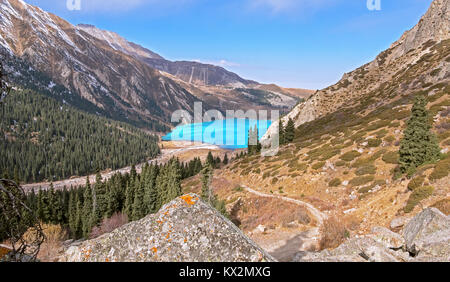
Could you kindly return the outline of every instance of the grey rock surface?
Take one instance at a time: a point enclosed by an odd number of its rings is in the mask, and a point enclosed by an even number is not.
[[[189,194],[178,198],[161,208],[159,212],[123,226],[111,232],[89,241],[84,242],[78,246],[70,246],[59,261],[72,262],[201,262],[256,262],[273,261],[275,260],[247,237],[234,225],[215,210],[205,203],[195,194]]]
[[[356,238],[351,238],[335,249],[331,250],[325,250],[321,252],[302,252],[297,254],[294,261],[305,262],[450,262],[450,218],[435,208],[428,208],[423,211],[412,219],[405,227],[403,231],[403,236],[383,227],[376,227],[371,231],[374,233],[367,236]]]
[[[403,235],[406,241],[406,247],[409,252],[421,256],[429,256],[438,257],[449,260],[450,256],[450,218],[437,209],[435,208],[428,208],[412,219],[406,226],[403,231]]]

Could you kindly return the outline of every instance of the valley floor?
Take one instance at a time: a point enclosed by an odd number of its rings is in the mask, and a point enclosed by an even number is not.
[[[156,158],[148,161],[149,164],[154,163],[163,164],[170,160],[171,158],[176,157],[180,159],[180,161],[189,161],[195,157],[199,157],[202,159],[206,159],[207,154],[211,151],[218,155],[224,155],[226,151],[221,149],[218,147],[213,145],[187,142],[163,142],[160,144],[161,150],[161,154]],[[86,176],[79,177],[75,176],[71,178],[59,181],[35,183],[22,185],[25,191],[30,191],[34,189],[36,191],[40,189],[48,189],[52,183],[55,189],[60,189],[74,187],[84,185],[86,182]],[[120,173],[124,174],[130,172],[132,166],[130,166],[113,171],[109,170],[101,172],[102,180],[108,180],[115,174]],[[141,173],[143,166],[147,163],[143,163],[135,166],[137,173]],[[89,180],[92,185],[96,180],[96,175],[89,175]]]

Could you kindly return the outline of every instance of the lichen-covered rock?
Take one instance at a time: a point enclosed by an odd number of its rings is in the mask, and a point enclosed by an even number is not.
[[[130,223],[100,237],[69,248],[60,260],[71,262],[150,262],[154,261],[171,262],[253,262],[271,261],[275,260],[243,234],[238,228],[212,208],[199,199],[195,194],[189,194],[178,198],[163,207],[158,213],[148,216],[141,220]]]
[[[450,260],[450,218],[437,209],[435,208],[428,208],[412,219],[406,226],[403,231],[403,235],[405,239],[407,250],[412,253],[417,255],[425,257],[426,256],[437,257],[447,261]]]
[[[390,228],[393,230],[397,230],[406,225],[411,219],[412,218],[404,217],[397,217],[393,219],[390,224]]]
[[[369,236],[372,238],[376,241],[382,244],[387,248],[394,249],[398,249],[402,248],[405,244],[405,242],[404,238],[400,235],[389,230],[389,229],[382,227],[374,227],[372,230],[372,234]]]
[[[325,250],[319,253],[305,253],[305,252],[297,254],[294,261],[307,262],[402,262],[407,260],[407,255],[402,252],[396,252],[385,247],[385,245],[368,236],[367,237],[355,238],[349,239],[337,248],[332,250]]]

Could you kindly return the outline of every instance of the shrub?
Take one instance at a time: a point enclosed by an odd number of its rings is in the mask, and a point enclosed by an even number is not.
[[[409,182],[408,187],[409,190],[413,191],[418,188],[422,186],[423,186],[426,176],[425,176],[421,175],[423,176],[418,176],[414,178]]]
[[[385,137],[388,133],[389,132],[385,129],[381,129],[383,130],[380,130],[374,134],[378,137],[376,138],[381,138]]]
[[[93,228],[91,233],[90,236],[91,239],[94,238],[101,236],[103,234],[108,233],[128,223],[128,216],[125,214],[121,213],[117,213],[108,218],[103,219],[100,225],[96,227]]]
[[[354,178],[351,180],[350,180],[349,184],[352,186],[361,186],[366,184],[374,180],[375,177],[371,175],[369,176],[362,176]]]
[[[233,187],[233,191],[236,192],[242,192],[244,190],[241,186],[237,185],[237,187],[236,185],[234,189]]]
[[[276,177],[274,178],[273,178],[271,182],[272,184],[276,184],[278,182],[278,178]]]
[[[375,147],[379,147],[381,145],[382,141],[382,140],[377,138],[375,139],[369,139],[368,142],[368,147],[372,147],[371,148]]]
[[[334,164],[338,167],[342,167],[347,165],[347,162],[346,162],[342,160],[338,161]]]
[[[445,158],[447,159],[442,160],[436,164],[434,170],[429,177],[429,178],[431,181],[435,181],[443,178],[449,175],[450,169],[450,158]]]
[[[385,163],[390,164],[398,164],[399,160],[399,156],[398,152],[387,152],[383,157],[382,159]]]
[[[349,233],[344,224],[341,220],[334,216],[330,216],[330,217],[324,220],[323,224],[320,228],[321,239],[319,243],[320,250],[335,248],[342,244],[349,236]]]
[[[340,185],[341,185],[342,181],[338,178],[336,178],[334,179],[329,182],[329,186],[332,187],[336,187]]]
[[[371,164],[372,165],[363,166],[359,168],[356,172],[356,174],[360,176],[365,175],[373,175],[375,174],[377,170],[375,166]]]
[[[354,150],[349,152],[348,152],[344,154],[339,158],[342,160],[348,162],[352,161],[356,158],[362,155],[358,152]]]
[[[384,140],[386,141],[384,142],[391,143],[393,142],[396,141],[396,138],[392,135],[387,136]]]
[[[335,149],[331,150],[328,150],[323,153],[320,159],[322,161],[328,160],[329,159],[341,153],[341,150],[339,149]]]
[[[374,161],[373,162],[372,158],[368,157],[369,158],[360,158],[353,163],[351,167],[355,168],[359,168],[365,166],[373,165]]]
[[[319,162],[315,163],[312,167],[314,170],[318,170],[324,167],[325,166],[325,162]]]
[[[409,213],[413,211],[414,207],[418,204],[423,200],[429,197],[433,194],[434,188],[431,186],[425,186],[417,188],[413,191],[409,198],[404,210],[405,213]]]

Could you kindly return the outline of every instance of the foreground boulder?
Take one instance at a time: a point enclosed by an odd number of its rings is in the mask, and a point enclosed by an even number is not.
[[[418,257],[418,259],[422,258],[425,260],[429,260],[433,258],[441,258],[447,261],[450,261],[450,217],[444,214],[436,208],[428,208],[410,221],[405,227],[403,231],[403,235],[406,241],[406,247],[408,251]]]
[[[60,260],[70,262],[150,262],[154,261],[171,262],[252,262],[273,261],[272,257],[265,252],[247,237],[233,224],[192,193],[178,198],[166,205],[157,213],[146,217],[138,221],[130,223],[98,238],[84,242],[78,246],[69,247]]]
[[[383,227],[376,227],[372,230],[373,234],[362,237],[349,239],[337,248],[332,250],[326,250],[317,253],[311,252],[302,252],[297,254],[294,261],[309,262],[450,262],[450,218],[435,208],[428,208],[412,219],[404,228],[402,235],[393,232]]]

